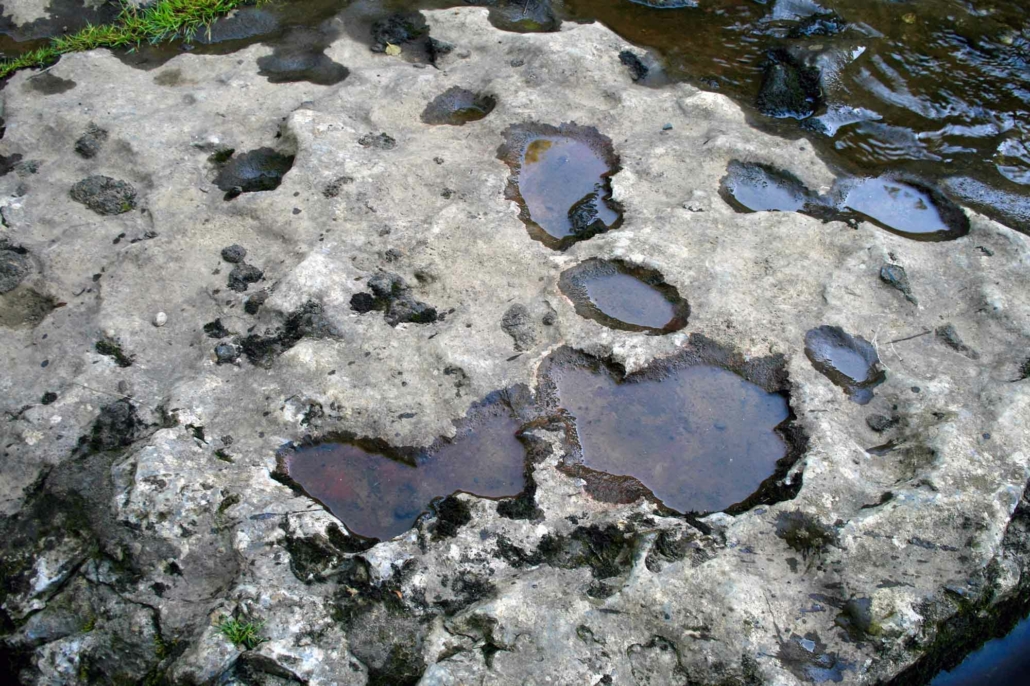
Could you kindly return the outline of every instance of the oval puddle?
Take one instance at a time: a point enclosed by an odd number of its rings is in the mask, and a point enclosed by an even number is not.
[[[493,95],[479,94],[456,86],[447,90],[432,100],[421,113],[421,122],[432,125],[445,125],[462,126],[467,123],[483,119],[495,108],[497,101]]]
[[[559,279],[559,288],[573,303],[578,314],[614,329],[662,334],[680,330],[686,326],[690,311],[687,301],[680,296],[676,288],[666,283],[660,273],[655,270],[632,266],[619,261],[590,259],[563,272]]]
[[[434,499],[465,491],[481,497],[499,498],[518,495],[525,486],[524,470],[525,450],[516,435],[521,423],[503,402],[489,402],[472,411],[454,439],[441,439],[428,449],[419,450],[394,448],[377,441],[348,438],[328,440],[286,449],[280,453],[276,477],[320,502],[353,533],[364,537],[385,540],[396,536],[411,528]]]
[[[805,338],[805,353],[816,369],[845,391],[851,400],[861,405],[867,404],[873,397],[873,388],[886,380],[886,374],[880,367],[877,353],[873,345],[861,337],[848,334],[839,327],[833,326],[821,326],[807,332]]]
[[[772,211],[801,212],[812,199],[812,195],[802,182],[792,175],[769,165],[754,163],[747,163],[734,160],[729,163],[726,176],[722,180],[720,189],[726,201],[738,211],[749,212]]]
[[[965,235],[969,232],[969,222],[962,210],[936,190],[917,183],[898,181],[884,176],[856,181],[853,185],[846,184],[841,204],[845,208],[889,231],[915,240],[934,241],[952,240]]]
[[[628,503],[646,490],[667,507],[682,513],[717,511],[745,507],[757,500],[768,501],[776,480],[805,449],[799,433],[787,428],[791,418],[781,357],[748,362],[710,344],[692,349],[674,359],[659,361],[642,372],[626,376],[606,364],[571,351],[561,351],[545,365],[545,374],[556,403],[569,414],[577,437],[581,462],[570,467],[573,474],[586,480],[588,491],[602,499]]]
[[[618,227],[622,220],[621,209],[611,199],[610,177],[620,169],[610,140],[592,128],[579,126],[573,123],[558,127],[535,124],[511,126],[505,132],[505,142],[498,151],[498,155],[511,169],[506,196],[520,204],[520,217],[527,226],[531,237],[554,249],[563,250],[577,242]]]

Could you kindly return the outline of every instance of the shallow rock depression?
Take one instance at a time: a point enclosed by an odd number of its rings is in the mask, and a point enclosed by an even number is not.
[[[641,86],[619,58],[630,46],[600,25],[567,25],[547,34],[494,29],[484,7],[427,12],[417,39],[434,49],[431,65],[406,41],[400,54],[328,26],[315,52],[255,45],[226,56],[184,53],[147,72],[102,51],[67,56],[44,74],[17,73],[2,91],[6,174],[0,176],[0,345],[7,361],[0,379],[0,674],[6,683],[353,684],[908,684],[935,670],[961,642],[1030,598],[1027,479],[1030,456],[1030,253],[1026,238],[958,205],[919,178],[837,179],[805,142],[757,133],[730,99],[683,85]]]

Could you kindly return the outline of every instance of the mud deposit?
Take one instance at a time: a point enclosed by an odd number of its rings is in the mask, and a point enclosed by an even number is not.
[[[507,406],[499,401],[475,410],[454,439],[439,441],[427,450],[394,449],[380,442],[356,440],[326,441],[287,449],[280,458],[280,468],[289,482],[320,502],[354,533],[366,537],[384,540],[398,535],[409,529],[434,499],[462,492],[493,498],[513,496],[523,490],[525,451],[516,434],[520,425]]]
[[[546,125],[512,126],[505,132],[506,142],[497,153],[512,169],[508,187],[508,196],[519,202],[523,219],[532,237],[555,249],[565,249],[577,241],[584,240],[617,227],[623,217],[611,198],[610,177],[618,171],[618,160],[614,153],[611,141],[592,128],[570,123],[557,127]]]
[[[777,470],[778,464],[793,451],[784,436],[791,415],[786,394],[769,390],[735,372],[703,361],[705,356],[660,362],[643,372],[624,377],[603,363],[572,354],[563,361],[561,354],[546,371],[559,405],[571,416],[581,450],[582,466],[618,478],[611,480],[601,478],[602,488],[633,491],[633,483],[619,483],[618,477],[629,477],[641,484],[666,506],[681,513],[719,511],[749,499]]]
[[[690,306],[679,294],[676,288],[666,283],[658,271],[629,265],[624,262],[592,259],[563,272],[559,280],[559,288],[574,304],[578,314],[596,321],[610,328],[659,334],[678,330],[686,326]]]

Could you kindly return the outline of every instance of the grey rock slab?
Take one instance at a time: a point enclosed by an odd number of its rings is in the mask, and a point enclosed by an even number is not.
[[[417,69],[342,34],[324,53],[351,73],[339,84],[269,83],[256,64],[272,50],[259,44],[227,56],[181,54],[154,72],[132,69],[104,50],[66,56],[47,73],[79,86],[45,95],[24,87],[34,75],[18,72],[2,93],[7,128],[0,153],[38,160],[35,175],[0,177],[5,239],[28,250],[34,268],[21,284],[56,304],[40,322],[0,327],[0,347],[10,359],[0,380],[0,527],[15,548],[45,482],[78,464],[102,408],[123,399],[140,415],[128,444],[108,440],[89,460],[98,485],[74,531],[99,553],[77,567],[74,552],[3,549],[25,577],[41,581],[3,599],[18,616],[56,626],[66,598],[114,620],[33,647],[28,683],[68,683],[84,664],[107,677],[139,682],[153,669],[181,682],[237,679],[239,669],[294,675],[310,684],[352,684],[423,669],[423,683],[634,683],[761,681],[788,686],[804,682],[792,636],[814,633],[846,683],[870,685],[894,676],[918,659],[956,609],[947,587],[1002,600],[1027,593],[1027,571],[1011,519],[1025,489],[1030,457],[1030,380],[1012,382],[1030,338],[1030,251],[1025,237],[970,212],[971,233],[950,243],[913,242],[862,222],[856,229],[791,213],[737,214],[717,194],[730,160],[745,159],[782,168],[823,193],[835,179],[805,140],[783,140],[753,130],[730,99],[682,85],[637,87],[618,56],[631,46],[600,25],[566,25],[558,33],[518,34],[494,30],[481,7],[425,13],[434,38],[458,46],[433,69]],[[698,333],[752,356],[785,355],[793,408],[810,447],[789,478],[803,482],[794,500],[704,518],[698,529],[642,500],[627,504],[602,503],[563,470],[564,436],[541,430],[552,453],[532,467],[540,517],[515,520],[500,516],[495,502],[461,494],[473,517],[453,538],[436,539],[434,517],[366,551],[317,503],[272,478],[278,449],[303,437],[342,432],[414,447],[451,435],[473,401],[518,383],[533,387],[541,360],[561,344],[606,358],[631,372],[680,349]],[[557,252],[531,239],[505,189],[510,170],[496,155],[510,124],[574,122],[611,138],[621,167],[611,187],[626,216],[621,227]],[[692,305],[689,327],[661,337],[614,330],[579,316],[557,286],[560,272],[593,257],[655,269]],[[871,341],[888,375],[869,407],[854,404],[803,355],[804,333],[832,325]],[[209,141],[241,151],[268,148],[295,161],[279,187],[222,199]],[[383,271],[403,278],[412,303],[430,303],[442,317],[421,324],[356,313],[350,300]],[[491,93],[498,102],[488,117],[458,128],[423,124],[425,103],[453,87]],[[68,193],[91,174],[123,180],[137,190],[139,207],[102,217]],[[245,310],[248,295],[230,290],[222,248],[243,244],[261,265],[263,305]],[[262,622],[259,658],[243,660],[213,624],[229,614]],[[585,530],[619,531],[618,564],[602,579],[580,553]],[[776,533],[782,515],[833,535],[805,555]],[[839,602],[864,598],[862,625],[879,630],[854,642],[836,623],[840,609],[812,594]],[[918,308],[882,283],[883,264],[903,264],[920,296]],[[109,132],[101,154],[88,162],[70,151],[91,122]],[[895,419],[892,450],[872,455],[871,413]],[[126,369],[94,351],[100,340],[117,340],[135,359]],[[931,333],[947,321],[979,359],[956,353]],[[395,620],[407,645],[372,645],[359,628],[380,632]],[[300,578],[292,571],[310,549],[336,562]],[[533,326],[521,352],[501,322],[516,303],[529,315],[508,317],[516,333]],[[218,318],[233,335],[215,343],[202,328]],[[3,638],[25,646],[27,622]],[[155,636],[178,648],[162,658],[154,649]],[[358,144],[385,131],[394,145]],[[173,69],[182,76],[159,86],[154,79]],[[249,360],[247,338],[264,346]]]

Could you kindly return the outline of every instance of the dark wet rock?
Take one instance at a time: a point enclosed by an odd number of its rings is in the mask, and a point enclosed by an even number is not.
[[[46,391],[42,396],[40,402],[43,405],[47,405],[51,404],[57,400],[59,396],[55,393],[50,391]]]
[[[757,100],[757,107],[764,114],[770,117],[804,119],[813,115],[822,104],[822,91],[818,69],[805,65],[788,51],[783,49],[774,49],[767,55],[763,78]]]
[[[766,164],[739,161],[733,160],[727,165],[727,174],[722,180],[720,186],[720,194],[737,212],[782,211],[800,212],[819,202],[814,194],[794,175]]]
[[[645,78],[648,74],[648,68],[640,58],[633,52],[629,50],[624,50],[619,53],[620,62],[628,68],[633,81],[639,81]]]
[[[805,38],[817,36],[835,36],[847,29],[848,23],[834,11],[819,12],[802,19],[800,23],[792,28],[787,35],[791,38]]]
[[[136,207],[137,199],[136,190],[127,182],[100,175],[94,175],[82,180],[73,186],[70,193],[73,200],[85,205],[99,215],[116,215],[131,211]]]
[[[515,351],[523,351],[530,350],[537,343],[537,333],[530,312],[525,305],[517,303],[510,306],[501,318],[501,327],[514,341]]]
[[[247,254],[247,251],[244,247],[237,244],[234,244],[221,249],[221,256],[224,261],[234,264],[243,262]]]
[[[799,510],[780,512],[776,522],[776,535],[787,543],[789,547],[806,557],[820,552],[828,546],[836,543],[836,534],[832,528],[822,523],[808,513]]]
[[[0,326],[15,328],[28,326],[35,327],[45,319],[59,304],[54,299],[22,284],[9,292],[0,294]]]
[[[240,358],[240,351],[237,346],[231,343],[222,343],[217,345],[214,350],[217,364],[229,364],[234,363]]]
[[[578,314],[615,329],[661,334],[673,332],[686,326],[690,310],[687,301],[680,296],[677,288],[666,283],[659,271],[633,265],[617,260],[602,260],[594,258],[564,271],[559,278],[559,288],[573,303]]]
[[[437,520],[434,535],[437,539],[446,538],[453,538],[457,533],[459,529],[472,521],[471,510],[463,499],[453,495],[445,498],[435,505],[434,509],[437,516]]]
[[[109,404],[102,408],[98,417],[93,425],[89,442],[90,447],[96,451],[106,451],[128,446],[137,438],[139,431],[143,428],[143,424],[139,418],[135,408],[130,401],[123,399]]]
[[[336,178],[325,186],[322,192],[324,197],[329,198],[333,198],[338,197],[344,186],[351,184],[355,181],[352,177],[344,175]]]
[[[5,294],[15,289],[31,271],[31,263],[26,250],[0,240],[0,294]]]
[[[105,339],[97,342],[95,345],[96,352],[105,356],[111,357],[119,367],[130,367],[133,363],[133,358],[125,353],[122,348],[117,342]]]
[[[448,42],[439,40],[434,38],[430,38],[427,44],[427,50],[430,61],[434,66],[438,65],[438,61],[443,57],[450,53],[454,50],[455,46]]]
[[[869,428],[877,433],[881,433],[886,431],[898,424],[898,419],[895,417],[890,417],[880,414],[873,414],[866,417],[866,423]]]
[[[27,177],[36,174],[39,170],[41,163],[36,160],[25,160],[15,165],[14,170],[19,177]]]
[[[384,132],[377,134],[371,132],[359,138],[358,143],[363,147],[369,147],[380,150],[393,150],[396,146],[396,140]]]
[[[228,277],[228,288],[237,292],[243,292],[247,290],[250,284],[257,283],[263,279],[263,271],[248,263],[244,262],[240,262],[234,266]]]
[[[279,187],[285,174],[292,168],[294,156],[280,153],[270,148],[264,147],[231,157],[221,168],[214,181],[217,187],[227,194],[226,200],[247,192],[260,192],[273,190]]]
[[[880,280],[891,286],[899,291],[913,304],[917,304],[916,298],[912,295],[910,282],[903,266],[894,264],[886,264],[881,267],[879,274]]]
[[[822,326],[805,333],[805,353],[817,370],[843,389],[852,401],[863,405],[868,403],[873,397],[872,389],[886,380],[886,375],[880,366],[878,356],[873,345],[860,336],[852,336],[836,326]]]
[[[76,82],[72,80],[64,79],[55,75],[50,72],[43,72],[29,78],[24,85],[25,89],[46,95],[54,95],[66,92],[76,87]]]
[[[475,93],[469,90],[454,86],[432,100],[422,112],[421,119],[423,123],[434,125],[448,125],[461,126],[467,123],[480,120],[487,116],[494,108],[497,102],[495,97],[487,94]]]
[[[384,52],[389,44],[399,46],[420,39],[429,32],[424,17],[418,13],[403,14],[397,13],[383,19],[376,21],[371,28],[373,44],[371,49],[375,52]]]
[[[605,231],[609,228],[600,217],[600,205],[603,201],[601,197],[601,189],[595,189],[570,207],[568,214],[571,234],[580,239],[587,239]]]
[[[15,153],[11,155],[0,155],[0,177],[4,176],[11,172],[12,170],[21,169],[22,154]]]
[[[258,58],[259,74],[266,77],[270,83],[287,83],[304,81],[325,86],[337,84],[349,76],[349,70],[329,57],[323,52],[329,44],[322,32],[308,29],[294,29],[277,42],[271,55]]]
[[[226,337],[230,335],[229,330],[225,328],[220,318],[204,325],[203,329],[205,333],[209,338],[218,339]]]
[[[250,315],[256,315],[259,311],[261,307],[267,300],[269,296],[268,291],[262,290],[248,297],[244,305],[244,311]]]
[[[363,314],[376,310],[384,312],[384,319],[393,327],[403,323],[429,324],[441,317],[435,307],[417,300],[410,294],[410,288],[402,276],[387,272],[379,272],[369,279],[367,283],[370,293],[357,293],[352,296],[350,303],[352,309],[358,313]]]
[[[252,334],[239,341],[240,348],[253,365],[269,367],[279,355],[293,347],[304,337],[317,338],[336,337],[338,333],[334,325],[326,318],[321,304],[310,300],[301,308],[288,316],[281,326],[274,330],[266,331],[263,335]]]
[[[88,126],[85,133],[75,142],[75,152],[84,158],[91,159],[97,155],[108,138],[108,132],[91,122]]]
[[[980,358],[979,353],[967,346],[962,340],[953,324],[947,323],[935,329],[936,338],[950,348],[972,359],[976,360]]]

